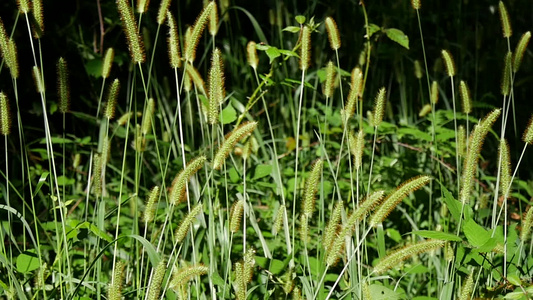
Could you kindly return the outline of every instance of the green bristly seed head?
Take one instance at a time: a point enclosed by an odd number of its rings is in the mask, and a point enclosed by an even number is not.
[[[334,90],[335,86],[335,76],[336,70],[335,66],[332,61],[329,61],[326,67],[326,78],[323,84],[323,93],[326,98],[331,98],[333,95]]]
[[[133,11],[126,0],[117,0],[117,5],[120,16],[122,21],[123,29],[125,33],[128,44],[131,57],[134,63],[139,64],[145,62],[145,56],[143,43],[141,38],[137,31],[138,26],[133,14]]]
[[[179,43],[179,39],[177,27],[175,20],[173,16],[169,11],[167,14],[167,24],[169,28],[169,35],[167,39],[167,43],[168,47],[170,64],[172,68],[181,68],[181,57]]]
[[[533,143],[533,115],[532,115],[524,132],[522,139],[526,144],[528,144],[532,145]]]
[[[439,94],[438,85],[437,81],[433,81],[431,85],[431,103],[435,105],[438,103],[439,98]]]
[[[408,180],[403,183],[385,199],[381,205],[374,213],[369,221],[369,225],[373,227],[376,226],[383,221],[398,204],[409,194],[421,188],[430,182],[431,177],[423,175],[415,177]]]
[[[212,6],[213,4],[209,18],[208,30],[211,36],[216,36],[218,29],[218,20],[219,22],[218,13],[218,9],[215,1],[211,1],[213,2]]]
[[[285,209],[286,209],[285,205],[280,205],[280,207],[279,207],[273,223],[272,232],[275,237],[281,229],[283,224],[283,221],[285,213]]]
[[[2,92],[0,92],[0,133],[1,135],[6,136],[10,134],[11,130],[11,115],[10,111],[9,100],[6,95]]]
[[[243,215],[244,209],[244,205],[245,205],[243,200],[238,200],[232,205],[230,215],[230,222],[229,224],[230,232],[234,233],[238,231],[239,231],[240,226]]]
[[[214,6],[214,1],[210,1],[208,5],[204,7],[204,8],[196,20],[191,30],[190,37],[186,38],[185,56],[185,60],[192,65],[195,59],[196,55],[196,49],[204,29],[209,19],[209,17]]]
[[[19,10],[22,14],[26,14],[30,12],[30,1],[28,0],[17,0],[18,5],[19,9]]]
[[[105,54],[103,63],[102,72],[102,77],[104,78],[108,78],[110,74],[110,73],[114,58],[114,49],[112,48],[108,48]]]
[[[301,37],[300,42],[301,40],[300,49],[300,63],[299,65],[301,70],[306,71],[309,67],[310,63],[311,49],[311,29],[307,26],[303,26],[301,32]]]
[[[225,97],[224,72],[224,67],[222,61],[220,49],[216,48],[213,52],[211,63],[211,67],[209,71],[209,89],[208,98],[209,102],[208,113],[208,124],[214,124],[218,123],[219,119],[219,107],[223,102]]]
[[[510,19],[506,8],[503,2],[501,0],[498,7],[501,24],[502,28],[503,36],[504,38],[508,38],[512,36],[512,30],[510,22]]]
[[[317,159],[313,164],[308,178],[306,182],[306,186],[302,200],[302,213],[308,217],[311,217],[315,207],[315,197],[318,190],[319,184],[321,177],[323,164],[323,160]]]
[[[186,216],[178,228],[175,233],[175,238],[177,243],[179,243],[183,241],[189,231],[190,228],[196,218],[196,217],[202,210],[202,205],[203,204],[199,203],[191,209],[191,210]]]
[[[471,271],[467,277],[464,281],[461,290],[461,296],[460,294],[459,300],[469,300],[471,299],[471,295],[474,287],[474,270],[471,270]]]
[[[68,112],[70,105],[70,94],[67,63],[64,58],[60,58],[57,64],[57,75],[58,85],[57,83],[59,102],[59,110],[62,114]]]
[[[460,83],[460,97],[462,101],[462,107],[463,113],[467,114],[471,113],[472,109],[472,102],[471,98],[470,91],[465,81],[461,80]]]
[[[414,63],[415,76],[417,79],[421,79],[423,77],[423,73],[421,65],[419,60],[415,60]]]
[[[378,263],[374,268],[373,273],[381,274],[391,268],[396,266],[405,260],[416,255],[443,247],[445,245],[445,241],[439,240],[429,240],[427,241],[423,241],[403,248],[392,253],[381,259]]]
[[[512,61],[512,56],[513,58],[512,52],[507,52],[507,53],[504,60],[504,67],[502,72],[501,87],[501,91],[502,95],[506,96],[510,94],[511,87],[511,83]]]
[[[36,66],[34,66],[32,70],[33,72],[33,76],[36,87],[36,91],[41,94],[44,93],[45,89],[45,87],[44,83],[40,69]]]
[[[441,53],[447,72],[447,74],[450,78],[451,77],[455,76],[456,72],[455,66],[453,58],[449,52],[450,51],[445,50],[442,50]]]
[[[242,124],[227,135],[223,143],[220,147],[215,156],[213,160],[213,169],[218,170],[221,168],[230,152],[232,151],[236,144],[238,142],[243,139],[249,135],[254,131],[257,126],[258,122],[247,122]]]
[[[158,11],[157,22],[160,26],[161,25],[164,23],[167,16],[167,13],[171,3],[171,0],[162,0]]]
[[[108,90],[107,95],[107,103],[104,112],[104,117],[108,118],[110,120],[114,118],[115,114],[115,110],[118,96],[120,89],[120,81],[116,78],[112,83]]]
[[[462,125],[461,124],[458,128],[458,133],[457,135],[458,137],[456,150],[458,154],[460,157],[464,157],[465,156],[466,146],[467,141],[466,140],[466,131],[464,126]]]
[[[189,162],[185,168],[177,175],[173,181],[169,197],[169,201],[172,205],[176,205],[182,202],[186,201],[187,197],[186,198],[187,184],[190,179],[196,172],[202,168],[207,160],[205,156],[199,156]]]
[[[256,70],[258,65],[259,61],[257,53],[256,44],[254,41],[249,41],[247,45],[247,61],[250,66],[254,69]]]
[[[343,209],[343,205],[341,201],[338,201],[335,205],[329,221],[324,231],[323,242],[323,246],[326,252],[330,251],[338,230],[339,224],[341,220]]]
[[[470,136],[469,140],[467,153],[464,162],[463,174],[461,180],[460,201],[463,203],[467,203],[471,196],[471,191],[475,176],[480,152],[485,138],[488,132],[501,113],[501,109],[496,109],[490,113],[480,122],[475,126]]]
[[[347,225],[349,228],[353,228],[355,226],[356,222],[361,220],[372,210],[382,202],[385,192],[381,190],[372,193],[362,201],[359,204],[357,208],[349,217]]]
[[[499,154],[501,161],[500,194],[506,198],[510,194],[511,180],[511,163],[509,147],[508,142],[504,139],[500,139]]]
[[[418,10],[421,8],[421,0],[411,0],[411,4],[413,8],[413,9]]]
[[[432,110],[432,106],[429,104],[425,104],[419,112],[419,117],[424,117],[429,114]]]
[[[143,135],[147,135],[150,131],[152,126],[152,119],[154,114],[155,108],[155,102],[153,98],[150,98],[146,104],[145,110],[143,114],[142,124],[141,127],[141,131]]]
[[[304,214],[300,215],[300,229],[299,231],[300,235],[300,239],[302,243],[307,243],[308,239],[309,231],[308,217]]]
[[[12,78],[15,79],[19,77],[19,70],[18,57],[17,48],[14,40],[13,39],[9,39],[8,44],[8,48],[6,52],[5,60],[10,72]]]
[[[147,198],[146,205],[143,215],[143,222],[145,223],[149,223],[154,219],[155,215],[157,202],[159,198],[159,194],[160,190],[159,186],[154,186],[151,190]]]
[[[374,107],[373,118],[374,116],[373,124],[375,127],[379,127],[383,119],[385,109],[386,91],[385,87],[382,87],[378,92],[375,102]]]
[[[356,136],[353,132],[350,132],[349,139],[350,149],[352,156],[353,154],[354,162],[354,166],[356,170],[360,168],[362,165],[362,158],[364,147],[364,130],[360,129]]]
[[[124,278],[124,271],[126,264],[122,261],[117,261],[112,275],[112,279],[108,287],[108,295],[107,299],[112,300],[121,300],[122,298],[122,282]]]
[[[185,284],[194,278],[194,277],[204,275],[208,273],[209,272],[209,268],[208,267],[201,264],[195,266],[185,267],[174,273],[170,285],[171,288],[175,288]]]
[[[204,81],[200,74],[194,66],[190,65],[189,64],[186,68],[187,73],[185,82],[187,82],[187,78],[190,78],[194,84],[194,85],[199,92],[204,95],[208,95],[207,94]]]
[[[521,242],[524,243],[530,239],[531,237],[531,230],[533,223],[533,206],[530,206],[526,213],[525,213],[523,218],[522,221],[522,231],[520,235]]]
[[[147,12],[149,6],[150,0],[137,0],[137,6],[136,4],[137,12],[137,13],[142,14],[146,12]]]
[[[516,48],[515,53],[513,59],[513,72],[518,72],[519,69],[521,65],[522,59],[531,37],[531,32],[529,31],[525,33],[524,33],[521,38]]]
[[[32,3],[32,14],[35,20],[34,28],[34,37],[38,39],[42,36],[44,29],[44,25],[43,10],[42,1],[40,0],[33,0]]]
[[[338,50],[341,46],[341,41],[340,36],[337,25],[334,19],[330,17],[326,17],[325,24],[327,32],[330,45],[330,47],[334,50]]]
[[[159,296],[162,283],[165,274],[167,269],[166,265],[166,261],[163,259],[161,259],[156,268],[151,279],[147,294],[147,300],[155,300],[159,299]]]

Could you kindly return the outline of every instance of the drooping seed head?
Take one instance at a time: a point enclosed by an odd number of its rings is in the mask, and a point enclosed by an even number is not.
[[[456,72],[454,61],[452,56],[448,50],[442,50],[441,53],[447,72],[448,76],[451,77],[455,76]]]
[[[179,39],[176,22],[173,16],[169,11],[167,14],[167,24],[169,28],[169,35],[167,39],[167,42],[169,54],[169,59],[171,67],[175,69],[181,67],[181,57],[179,43]]]
[[[439,94],[438,85],[437,81],[433,81],[431,85],[431,103],[435,105],[438,103],[439,98]]]
[[[378,92],[375,102],[374,107],[373,118],[374,116],[373,124],[375,127],[379,127],[383,119],[385,109],[386,91],[385,87],[382,87]]]
[[[307,26],[303,26],[301,31],[301,35],[300,42],[301,40],[300,49],[300,63],[299,65],[301,70],[306,71],[309,67],[310,63],[311,49],[311,29]]]
[[[170,283],[170,288],[175,288],[183,285],[187,283],[195,277],[207,274],[210,269],[202,264],[193,266],[185,267],[175,272]]]
[[[460,83],[460,97],[462,101],[462,107],[463,113],[467,114],[471,113],[472,109],[472,103],[470,91],[465,81],[461,80]]]
[[[4,56],[6,64],[10,71],[11,76],[14,80],[15,79],[19,77],[19,72],[18,57],[17,48],[14,40],[13,39],[9,39],[7,45],[8,48],[6,50],[5,56]]]
[[[214,1],[210,1],[208,5],[204,7],[204,8],[198,17],[193,25],[191,30],[190,37],[186,37],[185,54],[185,60],[192,65],[195,59],[196,55],[196,49],[204,29],[209,19],[209,17],[214,6]]]
[[[343,206],[342,201],[339,201],[336,203],[327,225],[324,231],[323,239],[322,240],[322,244],[326,252],[330,251],[339,229],[339,224],[341,220],[343,210],[344,210]]]
[[[501,139],[499,147],[499,154],[501,161],[500,185],[500,194],[505,198],[507,198],[510,192],[511,182],[511,163],[509,147],[508,143],[505,139]]]
[[[67,63],[64,58],[61,57],[57,64],[57,85],[59,101],[59,110],[61,113],[65,113],[69,111],[70,103],[70,92],[69,85],[68,70]]]
[[[212,163],[213,165],[213,169],[218,170],[221,168],[230,152],[232,151],[236,143],[243,139],[249,135],[254,131],[257,126],[258,122],[245,122],[235,129],[230,133],[226,136],[224,141],[215,155]]]
[[[192,224],[196,218],[196,216],[202,212],[202,204],[200,203],[190,209],[192,210],[186,215],[186,216],[176,231],[175,236],[176,242],[179,243],[186,237]]]
[[[325,24],[327,32],[330,45],[330,47],[334,50],[338,50],[341,46],[341,41],[340,36],[337,25],[335,21],[332,17],[327,17],[325,21]]]
[[[507,52],[507,53],[504,60],[504,67],[502,72],[501,87],[501,91],[502,95],[506,96],[509,95],[511,89],[511,85],[512,59],[512,52]]]
[[[529,31],[525,33],[524,33],[521,38],[516,48],[513,59],[513,72],[516,72],[515,73],[519,70],[523,57],[525,51],[528,45],[529,41],[531,37],[531,32]]]
[[[306,186],[302,200],[302,213],[308,217],[312,216],[315,206],[315,197],[318,190],[319,185],[322,173],[323,161],[324,160],[318,159],[312,165],[310,173],[308,178],[306,182]]]
[[[129,48],[130,55],[134,63],[139,64],[145,62],[145,57],[143,41],[137,31],[138,26],[136,21],[134,17],[133,11],[126,0],[117,0],[117,5],[120,16],[122,21],[123,29],[125,33]]]
[[[332,61],[329,61],[326,67],[326,78],[323,84],[323,91],[324,95],[326,98],[330,98],[333,96],[335,79],[335,72],[336,74],[335,66]]]
[[[44,81],[42,77],[42,74],[40,70],[37,66],[34,66],[32,70],[33,71],[33,75],[34,81],[36,87],[36,91],[41,94],[44,93],[45,89],[45,86]]]
[[[10,111],[9,100],[6,95],[2,92],[0,92],[0,134],[6,136],[10,134],[11,126],[11,115]]]
[[[247,61],[250,66],[256,71],[259,61],[257,53],[256,44],[254,41],[249,41],[247,45]]]
[[[353,228],[359,220],[360,221],[369,213],[381,203],[384,197],[385,192],[381,190],[373,193],[369,195],[362,201],[360,201],[358,206],[355,210],[350,216],[348,220],[347,225],[349,228]]]
[[[146,206],[143,214],[142,219],[145,224],[149,223],[154,219],[157,206],[157,202],[159,198],[160,190],[159,186],[154,186],[151,190],[147,198],[146,202]]]
[[[418,242],[418,243],[407,246],[388,255],[380,260],[374,268],[373,272],[379,274],[383,273],[389,269],[396,266],[403,261],[409,258],[419,254],[440,248],[445,245],[445,241],[439,240],[428,240],[426,241]]]
[[[189,162],[185,168],[177,175],[173,181],[169,197],[169,201],[172,205],[176,205],[187,200],[187,185],[190,179],[196,172],[202,168],[207,160],[205,156],[199,156]]]
[[[533,145],[533,115],[532,115],[525,130],[523,135],[522,140],[527,144]]]
[[[498,7],[501,24],[502,28],[503,36],[504,38],[508,38],[512,36],[512,30],[509,16],[506,8],[503,2],[501,0]]]
[[[109,77],[113,62],[114,58],[114,49],[112,48],[108,48],[105,54],[103,62],[102,72],[102,76],[103,78],[107,78]]]
[[[432,106],[429,104],[425,104],[419,112],[419,117],[424,117],[429,114],[432,110]]]
[[[115,114],[115,110],[118,96],[120,89],[120,83],[119,79],[115,79],[112,83],[108,90],[107,95],[107,103],[104,112],[104,117],[108,118],[110,120],[114,118]]]
[[[165,18],[167,17],[167,13],[171,4],[171,0],[162,0],[158,11],[157,22],[160,26],[161,25],[165,22]]]
[[[142,14],[146,12],[147,12],[150,2],[150,0],[137,0],[137,6],[136,4],[137,12],[137,13]]]
[[[208,124],[216,124],[219,120],[219,107],[223,102],[225,97],[224,72],[224,68],[221,56],[221,51],[217,48],[213,52],[211,63],[211,67],[209,71],[209,89],[208,98],[209,102],[208,115]]]
[[[239,231],[240,226],[242,217],[243,217],[244,207],[244,202],[242,199],[235,202],[234,203],[231,208],[230,213],[230,221],[229,226],[230,232],[234,233],[238,231]]]

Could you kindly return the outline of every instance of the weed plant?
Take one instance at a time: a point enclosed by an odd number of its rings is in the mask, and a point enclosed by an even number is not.
[[[317,1],[272,1],[262,4],[241,4],[237,1],[100,1],[65,5],[65,15],[44,0],[11,0],[0,3],[0,132],[3,138],[0,189],[0,299],[503,299],[531,299],[533,295],[533,186],[529,145],[533,145],[533,118],[530,104],[531,71],[530,31],[512,27],[525,5],[513,2],[460,1],[447,7],[415,0],[379,5],[359,1],[334,1],[328,6]],[[437,30],[430,18],[442,15],[442,28]]]

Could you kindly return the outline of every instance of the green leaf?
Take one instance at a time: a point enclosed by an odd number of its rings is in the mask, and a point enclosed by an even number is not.
[[[461,205],[462,205],[459,201],[455,200],[452,194],[441,184],[441,188],[444,195],[444,200],[448,209],[455,220],[457,223],[460,219],[461,209]]]
[[[275,47],[270,46],[265,52],[269,58],[269,63],[272,64],[272,63],[275,59],[281,55],[280,51]]]
[[[399,299],[399,295],[394,291],[388,288],[381,285],[376,284],[372,284],[369,288],[370,288],[371,299],[376,300],[394,300]]]
[[[235,168],[232,167],[232,168],[228,170],[229,175],[231,183],[237,183],[239,181],[240,177],[238,173]]]
[[[411,135],[422,140],[424,140],[430,142],[432,139],[431,135],[418,129],[414,128],[403,127],[398,129],[398,134],[403,135]]]
[[[381,29],[378,25],[374,24],[369,24],[368,27],[368,38],[369,38],[375,33],[381,30]]]
[[[261,164],[263,165],[259,165],[256,167],[253,179],[257,179],[270,175],[272,171],[272,167],[271,165]]]
[[[296,23],[297,21],[300,24],[304,24],[306,20],[306,17],[302,15],[299,15],[295,16]]]
[[[412,300],[438,300],[438,298],[426,296],[419,296],[412,298]]]
[[[471,252],[474,253],[485,252],[489,252],[493,250],[497,245],[497,243],[496,239],[492,238],[489,238],[488,241],[478,248],[475,249]]]
[[[296,33],[300,31],[300,27],[298,26],[288,26],[284,28],[283,31],[287,31],[292,33]]]
[[[228,124],[233,122],[237,119],[237,115],[235,110],[231,104],[229,104],[222,110],[221,115],[221,120],[222,124]]]
[[[18,272],[24,273],[28,273],[35,270],[39,268],[40,265],[38,257],[35,252],[29,251],[25,251],[17,257],[16,262],[16,267]]]
[[[409,49],[409,40],[408,36],[404,34],[404,32],[398,29],[394,28],[390,28],[385,30],[385,32],[388,38],[397,43],[403,47],[407,49]]]
[[[386,231],[387,236],[392,239],[396,242],[399,242],[402,238],[400,232],[397,230],[392,228],[388,228]]]
[[[459,242],[463,240],[462,239],[453,234],[443,232],[435,231],[421,230],[417,230],[419,231],[413,231],[413,233],[426,238],[437,239],[449,241],[455,241]]]
[[[463,231],[469,242],[469,243],[475,247],[480,247],[489,241],[491,237],[490,233],[481,226],[476,223],[472,218],[464,223],[463,227]]]

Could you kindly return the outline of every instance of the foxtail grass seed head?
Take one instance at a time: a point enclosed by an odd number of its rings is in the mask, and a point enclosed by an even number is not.
[[[197,69],[193,66],[190,65],[186,67],[187,75],[194,84],[194,85],[198,91],[204,95],[207,95],[205,84],[204,80],[203,79]]]
[[[185,168],[177,175],[173,181],[169,197],[169,201],[172,205],[176,205],[182,202],[186,201],[187,197],[186,193],[187,191],[187,184],[190,179],[196,172],[202,168],[207,160],[205,156],[199,156],[189,162]]]
[[[140,152],[144,152],[146,149],[146,139],[145,135],[143,135],[141,130],[141,126],[142,125],[136,124],[135,129],[135,133],[134,142],[133,146],[135,151]]]
[[[145,62],[145,56],[143,42],[140,36],[137,31],[138,26],[136,21],[134,17],[133,11],[126,0],[117,0],[117,5],[120,16],[122,21],[123,29],[125,33],[128,44],[131,57],[134,63],[139,64]]]
[[[349,228],[353,228],[357,221],[361,221],[367,214],[381,203],[384,197],[385,192],[381,190],[372,193],[359,203],[359,205],[357,208],[350,216],[347,224]]]
[[[326,98],[330,98],[333,96],[334,88],[335,88],[336,68],[332,61],[329,61],[326,67],[326,78],[323,84],[323,91],[324,95]]]
[[[219,106],[223,103],[225,96],[225,89],[224,82],[225,78],[224,73],[224,68],[221,56],[221,51],[217,47],[213,52],[211,63],[211,67],[209,71],[209,92],[208,96],[209,100],[208,115],[208,124],[214,124],[218,123],[219,119]]]
[[[204,8],[196,20],[192,27],[189,39],[186,36],[185,55],[185,60],[192,65],[195,59],[196,55],[196,49],[202,34],[211,14],[211,10],[213,9],[215,1],[210,1]]]
[[[501,2],[500,0],[498,8],[502,28],[503,36],[504,38],[508,38],[512,36],[512,29],[509,16],[506,8],[502,0]]]
[[[102,77],[104,78],[108,78],[110,74],[110,73],[114,58],[114,49],[112,48],[108,48],[105,54],[103,62],[102,73]]]
[[[521,65],[522,59],[531,37],[531,32],[529,31],[525,33],[524,33],[521,38],[516,48],[513,59],[513,72],[518,72],[519,69]]]
[[[230,222],[229,224],[230,232],[234,233],[238,231],[239,231],[242,217],[243,217],[244,207],[244,202],[242,199],[235,202],[234,203],[231,208],[230,215]]]
[[[351,90],[352,88],[354,92],[356,96],[356,97],[360,98],[362,97],[363,83],[363,74],[361,68],[357,67],[356,67],[352,70],[351,75]]]
[[[305,214],[301,214],[303,215],[300,215],[300,229],[299,231],[300,235],[300,239],[302,243],[307,243],[309,235],[309,229],[308,218]]]
[[[174,289],[187,283],[191,280],[198,276],[204,275],[209,272],[209,268],[200,263],[199,265],[184,267],[174,273],[170,285],[170,287]]]
[[[467,140],[465,127],[462,125],[461,124],[458,128],[458,132],[457,135],[458,137],[456,150],[458,154],[460,157],[464,157],[465,156]]]
[[[336,203],[327,225],[324,231],[323,242],[323,247],[327,253],[331,248],[336,236],[339,229],[339,224],[341,220],[343,210],[344,210],[342,201],[339,201]]]
[[[411,4],[413,8],[413,9],[418,10],[421,8],[421,0],[411,0]]]
[[[501,85],[501,91],[502,95],[506,96],[509,95],[511,87],[512,57],[512,52],[507,52],[507,53],[504,60],[504,66],[502,74]]]
[[[344,108],[341,112],[341,116],[344,125],[353,116],[357,102],[357,101],[361,96],[363,80],[363,76],[362,72],[360,68],[357,67],[352,70],[351,77],[351,84],[347,99]]]
[[[338,50],[341,46],[341,41],[339,31],[337,25],[335,21],[332,17],[327,17],[325,21],[325,24],[327,32],[330,45],[330,47],[334,50]]]
[[[423,73],[420,61],[419,60],[415,60],[414,63],[415,76],[417,79],[421,79],[423,77]]]
[[[524,132],[522,139],[524,143],[528,144],[533,145],[533,115],[532,115]]]
[[[6,52],[6,58],[5,60],[8,67],[10,71],[11,77],[14,79],[19,77],[19,73],[18,54],[16,44],[14,40],[10,39],[8,42],[8,48]]]
[[[118,96],[120,89],[120,83],[119,79],[115,79],[112,83],[108,90],[107,95],[107,101],[106,106],[104,112],[104,117],[108,118],[110,120],[114,118],[115,116],[116,105]]]
[[[213,3],[213,7],[211,10],[211,12],[209,18],[208,30],[211,36],[216,36],[218,29],[218,24],[219,20],[218,13],[218,9],[216,3],[216,1],[212,1]]]
[[[33,0],[32,3],[32,14],[35,20],[35,25],[39,27],[37,28],[34,27],[34,35],[37,39],[41,37],[44,30],[44,24],[43,9],[42,0]]]
[[[437,81],[433,81],[431,85],[431,103],[435,105],[438,104],[439,96],[439,89]]]
[[[522,231],[520,235],[521,242],[524,243],[531,238],[531,230],[533,223],[533,206],[530,206],[526,213],[525,213],[523,218],[522,221]],[[533,199],[529,200],[533,202]]]
[[[150,283],[147,294],[147,300],[155,300],[159,299],[159,296],[162,283],[165,274],[167,269],[166,265],[166,261],[163,259],[161,259],[154,271]]]
[[[257,53],[256,44],[254,41],[249,41],[247,45],[247,61],[250,66],[255,70],[257,70],[258,65],[259,61]]]
[[[137,0],[137,6],[136,4],[137,12],[137,13],[142,14],[147,12],[150,2],[150,0]]]
[[[18,7],[20,12],[23,14],[27,14],[31,10],[30,5],[30,0],[17,0]]]
[[[336,235],[331,245],[326,252],[326,264],[330,266],[332,266],[336,265],[339,260],[345,246],[346,227],[344,227],[340,234]]]
[[[323,164],[323,160],[317,159],[313,164],[308,178],[306,182],[306,186],[302,200],[302,213],[310,218],[314,210],[315,206],[315,197],[318,190],[319,185],[322,173]]]
[[[117,121],[117,123],[119,126],[123,126],[127,124],[131,118],[133,114],[134,113],[130,111],[125,113],[121,116],[120,117]],[[113,112],[113,117],[114,115],[114,110]],[[109,106],[109,101],[108,104]]]
[[[455,76],[456,73],[455,64],[452,56],[448,50],[442,50],[441,53],[446,69],[447,73],[448,76],[451,77]]]
[[[378,262],[374,268],[373,273],[381,274],[390,269],[396,266],[405,260],[416,255],[438,249],[445,245],[445,241],[439,240],[426,240],[418,243],[407,246],[390,254],[383,258]]]
[[[356,136],[353,132],[350,132],[349,139],[350,146],[350,150],[354,158],[354,166],[356,170],[359,169],[362,165],[362,158],[364,147],[364,130],[360,129]]]
[[[144,110],[141,128],[142,132],[143,135],[147,135],[151,130],[152,124],[152,119],[154,114],[155,108],[155,102],[153,98],[150,98],[146,104],[145,111]]]
[[[462,102],[462,107],[463,113],[467,114],[471,113],[472,109],[472,103],[470,91],[465,81],[461,80],[460,83],[460,95]]]
[[[143,215],[143,222],[145,223],[149,223],[154,220],[156,210],[157,202],[159,198],[160,190],[159,186],[154,186],[151,190],[149,194],[146,202],[146,206]]]
[[[311,29],[307,26],[303,26],[302,30],[301,31],[301,35],[300,42],[301,40],[300,49],[300,61],[299,65],[301,70],[306,71],[309,67],[310,63],[311,49]]]
[[[429,104],[425,104],[422,108],[419,113],[419,117],[424,117],[429,114],[432,110],[432,106]]]
[[[383,119],[385,109],[386,91],[385,87],[382,87],[378,92],[375,102],[374,107],[373,118],[374,116],[373,124],[375,127],[379,127]]]
[[[57,77],[58,83],[57,83],[59,102],[59,110],[61,113],[65,113],[69,111],[70,103],[70,96],[69,79],[68,68],[67,63],[64,58],[61,57],[57,64]]]
[[[158,11],[157,22],[160,26],[161,25],[165,22],[165,18],[167,17],[167,13],[171,4],[171,0],[161,0],[160,6]]]
[[[36,66],[34,66],[32,70],[33,72],[33,76],[36,88],[36,91],[41,94],[44,93],[45,89],[45,86],[40,69]]]
[[[468,148],[464,162],[463,173],[461,180],[460,201],[463,203],[467,203],[471,196],[471,192],[474,181],[474,178],[476,173],[479,156],[484,140],[488,132],[501,113],[501,109],[495,109],[474,127],[469,139]]]
[[[464,281],[461,289],[461,293],[459,299],[460,300],[469,300],[471,299],[471,295],[474,287],[474,270],[471,270],[471,271]]]
[[[249,135],[254,131],[257,126],[258,122],[245,122],[235,129],[225,137],[225,139],[215,155],[212,165],[213,165],[213,169],[218,170],[222,167],[227,157],[231,152],[237,143]]]
[[[6,136],[10,134],[11,130],[11,115],[10,111],[9,100],[6,95],[2,92],[0,92],[0,134],[4,136]]]
[[[203,204],[199,203],[191,209],[191,210],[186,216],[176,231],[175,236],[176,241],[177,243],[181,243],[186,236],[197,215],[201,213],[202,209],[202,205]]]
[[[246,252],[243,258],[243,268],[244,282],[249,284],[252,280],[253,276],[253,269],[255,265],[255,261],[254,257],[255,253],[255,249],[249,248]]]
[[[176,23],[174,18],[172,14],[168,10],[167,15],[167,24],[169,28],[169,35],[167,39],[168,48],[169,54],[169,59],[171,67],[175,69],[181,67],[181,57],[179,43],[179,37]]]
[[[108,290],[107,299],[112,300],[121,300],[122,298],[122,282],[124,278],[124,271],[126,264],[122,261],[117,261],[115,265],[115,268],[113,272],[111,282],[109,283]]]
[[[502,196],[506,197],[510,194],[511,180],[511,163],[509,147],[508,143],[505,139],[501,139],[499,147],[499,155],[501,159],[501,165],[500,192]]]
[[[375,211],[371,218],[369,222],[370,226],[374,227],[381,223],[400,202],[409,194],[421,188],[430,182],[431,178],[430,176],[422,175],[410,179],[401,184],[397,189],[387,196],[380,207]]]
[[[272,226],[273,235],[276,236],[281,229],[282,229],[284,216],[285,214],[285,209],[286,209],[285,205],[280,205],[280,207],[279,207]]]
[[[95,154],[93,158],[93,173],[92,188],[93,192],[96,196],[100,196],[102,192],[102,162],[100,154]]]

